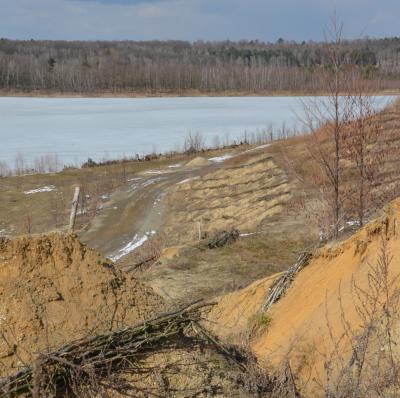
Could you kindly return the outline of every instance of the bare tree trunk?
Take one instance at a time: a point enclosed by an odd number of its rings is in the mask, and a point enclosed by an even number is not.
[[[331,232],[328,234],[336,238],[339,234],[340,224],[343,218],[343,178],[342,174],[343,144],[343,132],[348,121],[349,107],[348,96],[343,95],[348,83],[348,77],[342,56],[343,51],[342,32],[342,25],[338,24],[334,14],[331,21],[331,29],[326,40],[325,63],[325,81],[327,94],[325,98],[317,97],[306,100],[304,105],[305,115],[304,123],[311,133],[309,150],[312,157],[317,164],[320,175],[318,179],[319,186],[322,195],[321,200],[325,207],[329,208],[330,219],[324,229]]]
[[[72,232],[74,231],[75,222],[78,204],[79,202],[80,189],[79,187],[75,187],[75,190],[72,205],[70,219],[69,227],[69,231]]]

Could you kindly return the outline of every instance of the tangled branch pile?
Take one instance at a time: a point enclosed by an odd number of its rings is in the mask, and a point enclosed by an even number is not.
[[[262,307],[262,311],[266,311],[277,301],[282,297],[290,286],[296,275],[311,261],[312,255],[310,252],[303,252],[299,257],[296,263],[291,266],[281,277],[276,280],[269,290],[268,295]]]
[[[79,380],[79,384],[90,383],[108,375],[117,368],[121,369],[134,367],[135,361],[145,354],[159,349],[160,345],[164,347],[175,347],[192,332],[215,345],[225,355],[229,356],[238,363],[237,356],[221,345],[204,330],[198,323],[201,317],[201,311],[213,304],[195,303],[182,309],[162,315],[151,320],[135,326],[78,340],[66,345],[54,352],[42,354],[34,365],[27,367],[10,377],[3,379],[0,383],[0,397],[13,397],[27,394],[34,396],[46,396],[67,391]]]
[[[232,230],[226,231],[221,231],[216,233],[215,236],[210,239],[208,243],[208,248],[211,249],[223,247],[230,244],[234,242],[238,239],[240,234],[238,230],[235,228],[230,229]]]

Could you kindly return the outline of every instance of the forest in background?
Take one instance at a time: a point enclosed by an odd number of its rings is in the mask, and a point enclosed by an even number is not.
[[[329,65],[326,58],[326,47],[330,43],[308,42],[299,43],[280,39],[274,43],[266,43],[258,41],[222,42],[150,41],[145,42],[123,41],[117,42],[95,41],[20,41],[0,39],[0,89],[4,92],[26,92],[45,91],[57,93],[80,93],[93,94],[105,92],[110,93],[166,93],[183,94],[192,92],[207,93],[277,93],[281,92],[308,93],[325,92],[325,73]],[[342,65],[353,65],[357,74],[374,84],[376,90],[398,90],[400,86],[400,38],[364,39],[342,42]]]

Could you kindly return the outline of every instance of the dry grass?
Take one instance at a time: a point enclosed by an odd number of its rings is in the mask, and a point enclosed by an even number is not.
[[[97,215],[99,206],[103,203],[102,196],[107,196],[126,185],[128,180],[135,177],[138,173],[148,170],[155,170],[167,167],[169,165],[190,160],[195,156],[179,154],[169,158],[164,157],[150,161],[136,162],[127,162],[123,164],[113,164],[91,168],[75,169],[70,169],[57,173],[27,175],[14,177],[0,178],[0,235],[6,235],[13,236],[26,233],[39,233],[64,227],[67,225],[74,187],[80,184],[82,193],[79,207],[80,213],[77,220],[77,230],[87,224],[89,220]],[[55,186],[54,190],[50,192],[44,192],[27,195],[24,192],[43,187]],[[208,155],[212,156],[219,151],[210,151]]]
[[[276,219],[281,222],[272,222],[270,230],[252,235],[242,237],[234,243],[228,246],[211,250],[207,249],[201,244],[189,245],[179,251],[179,255],[172,258],[162,259],[145,272],[139,274],[139,278],[144,281],[165,298],[180,301],[186,301],[202,297],[211,297],[237,290],[246,286],[256,280],[276,273],[286,269],[290,264],[294,262],[300,252],[315,241],[315,234],[308,227],[298,233],[301,223],[300,219],[296,221],[286,220],[282,217]],[[270,222],[265,222],[266,226]]]

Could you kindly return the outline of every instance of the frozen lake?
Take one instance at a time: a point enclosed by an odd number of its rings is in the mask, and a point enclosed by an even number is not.
[[[21,154],[27,163],[33,164],[34,159],[46,154],[57,154],[61,164],[70,164],[79,165],[90,157],[95,160],[118,158],[124,156],[143,155],[154,151],[161,152],[182,148],[184,137],[189,133],[201,132],[208,144],[212,143],[215,136],[219,136],[220,142],[242,137],[245,131],[249,133],[256,133],[269,128],[280,129],[284,122],[287,128],[300,127],[297,116],[303,109],[300,97],[211,97],[189,98],[137,98],[131,99],[111,98],[22,98],[0,97],[0,161],[7,163],[10,167],[14,167],[17,154]],[[379,104],[385,103],[389,97],[378,97]]]

